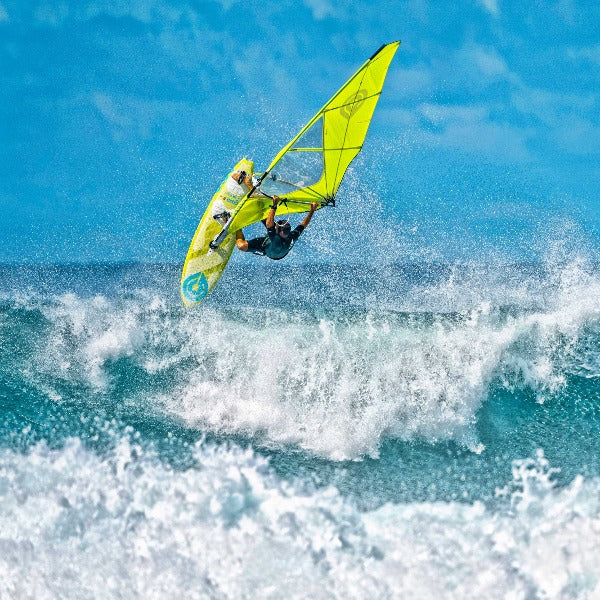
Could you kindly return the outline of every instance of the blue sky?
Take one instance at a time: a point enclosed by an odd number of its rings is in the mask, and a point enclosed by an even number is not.
[[[568,234],[586,247],[597,248],[600,225],[600,5],[590,1],[509,2],[502,0],[471,0],[455,3],[418,0],[404,2],[315,0],[264,2],[167,2],[163,0],[0,1],[0,203],[2,207],[0,261],[53,262],[100,260],[182,261],[200,215],[224,175],[241,156],[250,155],[262,167],[373,51],[385,42],[402,39],[363,151],[341,188],[335,213],[317,214],[304,257],[343,261],[358,257],[357,250],[379,233],[391,239],[394,260],[446,259],[497,256],[512,259],[539,257],[548,245]],[[331,223],[353,242],[337,244],[326,224]]]

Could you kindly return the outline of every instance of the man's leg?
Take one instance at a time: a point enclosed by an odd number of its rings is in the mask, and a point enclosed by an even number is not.
[[[265,237],[254,238],[247,241],[244,236],[242,230],[238,230],[236,233],[236,245],[238,249],[244,252],[251,252],[257,254],[264,255],[263,247],[265,242]]]
[[[242,230],[241,229],[237,231],[236,232],[236,244],[237,248],[241,251],[246,252],[248,251],[248,242],[246,241]]]

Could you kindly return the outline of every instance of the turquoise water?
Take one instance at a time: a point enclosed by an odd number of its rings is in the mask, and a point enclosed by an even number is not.
[[[554,264],[490,265],[387,265],[378,274],[360,266],[234,264],[205,305],[184,311],[178,297],[176,265],[28,266],[0,268],[0,597],[86,597],[103,585],[114,596],[226,598],[433,597],[480,598],[594,598],[600,593],[600,440],[600,274],[595,266],[577,259]]]

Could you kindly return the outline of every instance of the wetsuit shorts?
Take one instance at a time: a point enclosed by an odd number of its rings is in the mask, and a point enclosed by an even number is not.
[[[248,251],[257,254],[264,255],[264,250],[263,248],[265,241],[269,238],[262,237],[258,238],[255,238],[248,240]]]

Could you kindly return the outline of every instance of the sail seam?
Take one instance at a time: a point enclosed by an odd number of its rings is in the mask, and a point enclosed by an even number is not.
[[[342,150],[349,149],[359,149],[363,146],[356,146],[352,147],[328,148],[297,148],[291,149],[287,152],[322,152]]]
[[[323,113],[328,112],[334,110],[340,109],[347,106],[350,106],[356,103],[356,99],[352,101],[347,103],[334,106],[330,108],[324,109]],[[377,96],[381,95],[382,91],[369,95],[359,100],[359,102],[364,102],[369,99]]]

